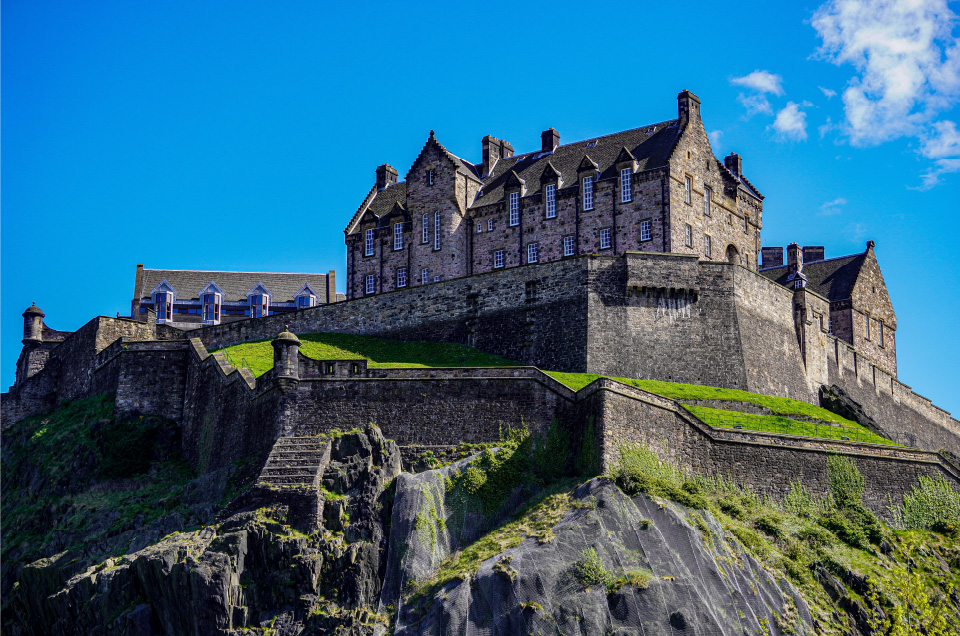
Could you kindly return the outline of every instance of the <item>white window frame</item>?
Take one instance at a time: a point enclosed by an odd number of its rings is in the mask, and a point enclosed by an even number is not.
[[[429,270],[428,268],[424,268],[421,272],[421,284],[425,285],[429,283]]]
[[[316,296],[312,294],[302,294],[296,297],[296,301],[297,307],[300,309],[316,306]]]
[[[711,216],[711,206],[712,188],[708,186],[704,186],[704,209],[703,211],[705,216]]]
[[[692,182],[690,177],[686,176],[684,179],[684,201],[687,205],[692,203]]]
[[[487,220],[487,230],[488,232],[493,231],[494,227],[494,222],[493,218],[491,218]]]
[[[482,221],[478,221],[477,224],[477,233],[482,233],[483,229],[483,225]]]
[[[708,258],[712,258],[712,240],[709,234],[704,234],[704,250],[705,254]]]
[[[367,229],[364,234],[365,246],[365,256],[370,256],[374,254],[375,250],[375,233],[374,229]]]
[[[582,196],[583,204],[583,208],[585,211],[594,209],[593,189],[594,176],[587,176],[583,178],[582,184],[583,198]]]
[[[692,230],[692,226],[688,224],[685,224],[685,244],[688,248],[693,246]]]
[[[173,312],[174,297],[172,293],[166,292],[158,292],[154,297],[154,308],[156,315],[156,319],[158,323],[162,323],[172,320]],[[163,306],[163,312],[160,311],[161,305]]]
[[[370,274],[365,276],[365,294],[371,294],[375,293],[375,275]]]
[[[267,294],[251,294],[248,300],[250,316],[251,318],[255,318],[269,316],[270,296]]]
[[[407,287],[407,267],[401,267],[397,269],[397,288]]]
[[[648,219],[640,221],[640,241],[643,242],[648,241],[652,239],[652,221]]]
[[[399,222],[394,224],[394,251],[403,249],[403,222]]]
[[[434,244],[433,248],[435,251],[441,249],[441,243],[440,222],[441,220],[440,211],[436,211],[434,215]]]
[[[426,244],[429,243],[429,226],[430,228],[429,214],[422,214],[422,244]]]
[[[571,236],[563,237],[563,252],[564,256],[571,256],[575,255],[575,237]]]
[[[546,218],[556,218],[556,202],[555,198],[556,184],[548,184],[545,188],[545,212]]]
[[[611,248],[612,244],[612,232],[610,228],[604,228],[600,230],[600,250]]]
[[[509,203],[509,222],[510,226],[516,226],[520,224],[519,213],[519,192],[511,192],[508,197]]]
[[[432,186],[433,184],[434,186],[434,170],[432,169],[428,169],[427,171],[428,185]]]
[[[221,319],[222,295],[215,292],[209,292],[201,295],[201,302],[202,306],[201,311],[202,322],[209,324],[218,324]],[[208,306],[212,305],[210,313],[208,315]],[[212,297],[212,302],[208,302],[208,297]]]
[[[629,168],[624,168],[620,170],[621,184],[621,203],[626,203],[632,201],[632,170]]]
[[[495,250],[493,257],[493,268],[502,268],[504,265],[504,250]]]
[[[442,278],[442,276],[436,275],[433,278],[433,282],[440,282]]]
[[[534,264],[539,262],[538,257],[538,243],[529,243],[527,250],[527,264]]]

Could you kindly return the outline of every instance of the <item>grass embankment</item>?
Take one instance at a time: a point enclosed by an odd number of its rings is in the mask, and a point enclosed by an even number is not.
[[[349,360],[366,359],[371,368],[477,367],[517,366],[515,362],[464,345],[444,343],[398,341],[360,335],[322,332],[297,335],[301,342],[300,352],[306,357],[318,360]],[[273,349],[270,340],[258,340],[231,346],[221,350],[233,366],[240,368],[249,368],[258,378],[273,367]]]
[[[859,424],[813,404],[787,398],[763,395],[740,390],[670,382],[611,377],[617,381],[676,401],[720,401],[732,403],[728,410],[692,404],[683,404],[686,409],[702,421],[714,427],[732,428],[737,427],[748,430],[832,439],[841,439],[890,445],[898,445],[893,442],[877,435]],[[580,390],[602,376],[596,374],[548,372],[554,378],[575,390]],[[749,413],[736,409],[736,403],[750,404],[770,411],[770,414]]]

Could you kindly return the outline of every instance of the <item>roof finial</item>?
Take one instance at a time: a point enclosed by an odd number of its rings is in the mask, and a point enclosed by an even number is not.
[[[284,326],[284,331],[289,331],[289,323],[285,323]]]
[[[435,133],[433,129],[431,129],[430,132],[430,138],[434,138],[435,137]]]

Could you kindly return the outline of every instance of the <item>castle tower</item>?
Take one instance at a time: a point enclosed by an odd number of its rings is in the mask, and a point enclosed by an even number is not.
[[[22,315],[24,319],[23,344],[41,342],[43,339],[42,333],[43,329],[43,319],[45,315],[39,307],[34,304],[28,307]]]
[[[290,330],[287,324],[284,329],[272,342],[274,350],[274,367],[278,383],[283,392],[296,388],[300,380],[298,355],[301,342]]]

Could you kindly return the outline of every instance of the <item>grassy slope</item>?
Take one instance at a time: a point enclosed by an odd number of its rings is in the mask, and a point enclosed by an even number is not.
[[[848,437],[852,440],[891,445],[895,444],[877,435],[860,425],[815,405],[792,399],[758,394],[740,390],[649,380],[638,380],[626,378],[611,378],[645,391],[675,400],[715,400],[747,403],[769,409],[774,415],[762,415],[690,405],[686,407],[691,413],[712,426],[723,427],[743,426],[745,430],[756,430],[814,437],[838,439]],[[596,374],[548,372],[551,376],[575,390],[579,390],[602,376]],[[815,420],[817,422],[797,421],[795,417]]]
[[[443,343],[397,341],[359,335],[334,333],[297,334],[302,343],[300,350],[304,356],[318,360],[367,359],[370,367],[479,367],[516,366],[515,362],[463,345]],[[257,377],[273,368],[273,351],[270,339],[244,343],[225,348],[222,351],[233,366],[249,368]]]

